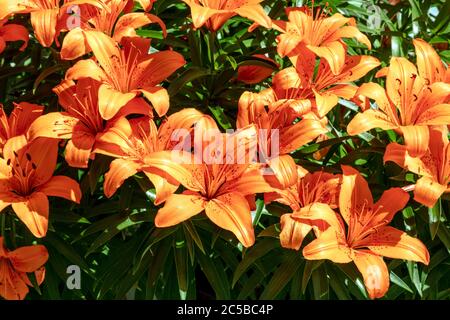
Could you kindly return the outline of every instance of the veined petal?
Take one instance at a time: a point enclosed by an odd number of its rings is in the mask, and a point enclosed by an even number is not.
[[[281,132],[280,137],[280,154],[285,154],[293,151],[310,142],[321,134],[329,132],[319,120],[309,119],[302,119],[301,121],[291,126],[287,129]]]
[[[72,138],[73,129],[79,121],[78,119],[72,116],[65,112],[53,112],[46,114],[39,117],[32,123],[28,130],[27,135],[28,139],[31,141],[38,137],[43,137],[61,139],[68,139]]]
[[[339,199],[339,204],[340,212],[348,226],[353,222],[352,216],[357,213],[361,213],[361,208],[371,208],[373,204],[373,198],[367,182],[356,169],[349,166],[342,166],[343,173]]]
[[[355,252],[354,261],[358,269],[362,274],[364,279],[364,283],[368,293],[371,299],[380,298],[384,296],[388,290],[389,286],[389,272],[383,258],[377,255],[368,252],[362,251]]]
[[[206,214],[211,221],[222,228],[233,232],[241,243],[246,247],[253,245],[255,238],[249,204],[245,197],[238,193],[233,193],[233,192],[218,196],[218,197],[209,201],[205,210]]]
[[[371,49],[371,44],[369,39],[364,34],[360,32],[358,28],[354,26],[344,26],[337,29],[328,39],[327,37],[327,41],[336,41],[341,39],[342,38],[354,38],[356,39],[367,46],[370,51]]]
[[[384,157],[384,162],[391,161],[396,163],[400,166],[408,169],[408,170],[417,174],[424,175],[431,177],[435,175],[435,169],[430,166],[432,164],[425,163],[418,157],[411,157],[408,153],[407,147],[396,143],[391,143],[387,146]]]
[[[328,91],[325,92],[321,94],[314,89],[313,90],[316,100],[316,105],[318,112],[319,117],[323,118],[328,112],[332,110],[332,108],[336,106],[338,102],[338,96]]]
[[[113,195],[116,191],[123,183],[127,179],[135,174],[141,169],[141,165],[136,162],[131,160],[121,159],[116,159],[111,162],[109,171],[105,174],[104,189],[105,196],[109,198]]]
[[[158,227],[168,227],[176,225],[198,214],[204,210],[206,205],[206,201],[199,195],[190,193],[188,194],[182,193],[184,194],[174,194],[167,198],[164,207],[159,210],[155,218],[155,225]]]
[[[329,63],[330,68],[334,75],[338,75],[342,69],[344,65],[345,61],[345,51],[346,53],[345,45],[338,41],[334,41],[322,44],[321,46],[317,46],[307,45],[308,49],[315,53],[318,56],[325,59]]]
[[[48,224],[49,204],[47,196],[42,192],[35,192],[27,198],[22,202],[18,202],[12,203],[12,207],[17,216],[27,227],[35,237],[40,238],[44,237],[47,232]]]
[[[401,126],[400,129],[402,131],[405,143],[409,154],[413,157],[419,157],[423,155],[427,151],[429,142],[429,130],[427,126],[417,125],[412,125],[408,126]]]
[[[377,110],[369,109],[362,113],[358,113],[350,122],[347,127],[347,132],[351,135],[356,135],[370,130],[374,128],[380,128],[384,130],[394,129],[398,127],[397,125],[392,122],[392,119],[382,112]]]
[[[280,219],[281,228],[280,237],[281,246],[290,249],[299,250],[303,241],[306,236],[311,230],[312,226],[306,223],[300,222],[295,220],[291,218],[291,214],[283,214]]]
[[[450,104],[438,104],[427,109],[422,112],[418,117],[416,121],[416,125],[428,125],[426,126],[435,125],[450,125]],[[449,91],[450,93],[450,86]]]
[[[421,262],[428,265],[430,257],[427,249],[421,241],[408,235],[404,232],[390,226],[383,226],[385,227],[378,228],[376,232],[371,234],[362,241],[361,245],[369,248],[373,252],[379,255],[395,259],[403,259],[405,260]]]
[[[414,191],[414,200],[425,205],[430,208],[431,208],[435,205],[437,201],[447,189],[447,185],[443,185],[439,183],[433,178],[424,176],[417,180]]]
[[[60,197],[80,204],[81,196],[81,191],[78,183],[73,179],[66,176],[54,176],[46,183],[37,189],[38,191],[50,196]]]
[[[291,218],[298,221],[309,220],[320,220],[324,221],[332,228],[336,230],[340,235],[344,234],[343,226],[336,213],[331,209],[329,205],[322,203],[313,203],[307,205],[299,210],[292,213]]]
[[[49,47],[53,42],[55,37],[56,31],[56,25],[59,12],[59,8],[54,9],[44,9],[31,12],[30,18],[36,37],[41,44],[45,47]]]
[[[74,132],[72,139],[68,141],[66,145],[65,152],[65,158],[68,164],[73,167],[80,168],[87,168],[88,164],[92,151],[95,141],[95,136],[85,131],[78,130]]]
[[[31,182],[33,187],[37,187],[49,181],[52,176],[56,166],[58,153],[58,147],[59,141],[55,139],[40,137],[32,141],[28,146],[28,152],[31,157],[31,160],[34,164],[36,166],[35,173]]]

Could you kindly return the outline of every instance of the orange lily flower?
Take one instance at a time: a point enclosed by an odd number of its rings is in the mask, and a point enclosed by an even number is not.
[[[270,89],[257,94],[249,92],[244,92],[239,101],[239,108],[237,122],[237,128],[242,128],[251,124],[255,124],[259,134],[258,140],[259,146],[260,160],[266,161],[281,184],[285,187],[287,187],[297,182],[297,169],[294,161],[288,154],[313,140],[323,133],[328,131],[319,120],[302,118],[299,122],[294,123],[299,117],[298,111],[293,103],[289,103],[285,100],[276,101],[273,95],[274,91]],[[264,129],[267,134],[262,134]],[[269,106],[267,111],[265,106]]]
[[[393,129],[402,134],[409,153],[413,156],[420,156],[425,153],[429,143],[429,136],[428,125],[450,125],[450,107],[448,103],[450,94],[450,85],[442,82],[437,82],[427,85],[425,79],[419,75],[415,66],[405,58],[393,57],[387,71],[386,86],[386,92],[380,85],[373,83],[366,83],[362,85],[355,96],[361,95],[377,101],[377,109],[370,109],[356,115],[348,125],[347,130],[350,135],[355,135],[377,127],[386,130]]]
[[[427,249],[421,241],[408,235],[404,232],[387,225],[393,218],[396,212],[404,208],[409,199],[408,194],[400,188],[392,188],[384,192],[379,200],[374,203],[368,184],[358,171],[348,166],[342,166],[343,176],[339,198],[339,204],[340,212],[347,226],[347,232],[341,218],[328,208],[327,216],[333,220],[326,220],[331,226],[304,248],[303,253],[305,259],[314,260],[328,259],[336,263],[348,263],[353,261],[364,278],[364,282],[370,298],[380,298],[386,293],[389,287],[389,273],[383,257],[416,261],[429,264],[429,254]]]
[[[337,208],[340,179],[340,175],[335,175],[320,171],[320,172],[309,173],[298,165],[298,180],[296,184],[285,189],[277,189],[272,193],[266,193],[264,198],[266,203],[276,201],[291,207],[294,212],[282,215],[280,219],[281,227],[280,240],[282,247],[292,249],[299,250],[304,238],[313,228],[317,236],[329,226],[318,211],[322,211],[322,207],[318,204],[326,204],[332,208]]]
[[[358,30],[354,18],[347,18],[338,13],[331,16],[319,8],[314,12],[314,8],[303,7],[301,8],[287,8],[288,21],[273,21],[273,27],[283,33],[277,37],[278,45],[278,52],[281,56],[298,57],[307,61],[314,60],[315,55],[324,59],[327,61],[334,75],[340,74],[345,62],[347,48],[341,38],[354,38],[371,49],[371,44],[368,38]],[[313,62],[310,68],[314,68]]]
[[[150,11],[152,9],[153,5],[157,0],[136,0],[146,12]]]
[[[148,164],[166,172],[181,183],[187,190],[180,194],[173,194],[167,198],[164,207],[159,210],[155,218],[155,226],[160,227],[168,227],[176,225],[204,211],[209,219],[221,228],[231,231],[244,246],[249,247],[254,243],[255,239],[249,202],[246,196],[273,191],[271,178],[263,176],[259,166],[251,164],[252,154],[256,147],[256,130],[254,126],[243,128],[231,134],[221,134],[217,127],[210,122],[203,118],[196,126],[200,133],[205,132],[204,128],[209,128],[217,132],[214,141],[196,144],[194,148],[202,155],[211,155],[217,161],[212,161],[196,163],[195,155],[173,151],[152,155],[146,159]],[[232,150],[226,146],[233,146]],[[242,153],[236,151],[242,149]]]
[[[29,35],[27,30],[24,26],[16,24],[9,24],[5,25],[8,19],[2,19],[0,22],[0,53],[2,53],[6,47],[6,42],[19,41],[24,41],[23,45],[18,50],[23,51],[27,46],[29,38]]]
[[[76,84],[71,80],[64,81],[52,90],[59,96],[59,103],[65,111],[48,113],[38,118],[33,122],[28,131],[28,139],[32,140],[38,137],[44,137],[60,139],[69,139],[65,149],[65,159],[70,166],[81,168],[87,168],[89,159],[94,157],[92,151],[97,136],[107,128],[107,124],[102,118],[99,112],[99,104],[98,93],[101,83],[95,80],[88,78],[78,80]],[[126,104],[116,116],[116,118],[132,114],[144,114],[151,115],[151,110],[149,105],[141,98],[135,98]]]
[[[81,196],[81,192],[78,183],[74,180],[65,176],[53,176],[53,172],[56,166],[58,144],[58,140],[54,139],[40,138],[28,143],[25,137],[21,135],[8,140],[3,149],[3,156],[0,160],[0,211],[10,205],[20,220],[24,223],[34,236],[41,238],[45,236],[48,228],[48,221],[49,207],[48,196],[55,196],[64,198],[79,203]]]
[[[116,42],[102,32],[96,31],[85,32],[86,40],[93,52],[98,64],[92,59],[78,61],[66,74],[66,79],[92,78],[101,82],[99,90],[99,111],[102,117],[106,120],[113,118],[124,105],[141,93],[149,100],[159,116],[163,116],[169,108],[169,97],[166,89],[157,85],[186,63],[183,56],[173,51],[161,51],[156,53],[148,54],[150,47],[150,40],[136,37],[132,38],[124,37],[121,42],[122,47],[117,46]]]
[[[272,68],[263,66],[255,65],[246,65],[238,68],[238,73],[237,80],[243,82],[247,84],[255,84],[260,82],[264,80],[269,77],[274,71]],[[266,60],[270,62],[279,67],[279,65],[273,60],[265,56],[266,55],[257,54],[252,56]]]
[[[12,138],[17,136],[26,134],[32,122],[42,114],[44,108],[38,105],[25,102],[18,103],[14,103],[14,108],[9,117],[6,114],[4,110],[3,105],[0,104],[0,152],[2,151],[4,146],[8,139]]]
[[[388,144],[384,157],[384,162],[392,161],[414,173],[423,176],[415,183],[414,194],[414,199],[418,202],[423,204],[431,208],[435,205],[438,199],[446,192],[450,192],[450,167],[448,163],[450,156],[450,151],[448,135],[448,129],[444,126],[440,127],[430,127],[430,143],[426,152],[421,157],[414,157],[410,156],[406,147],[395,143]]]
[[[71,30],[65,35],[61,50],[61,58],[68,60],[75,59],[91,51],[85,40],[84,33],[93,30],[101,31],[110,36],[119,43],[124,36],[131,37],[137,37],[136,29],[151,23],[158,23],[163,30],[164,37],[166,34],[166,30],[164,22],[156,16],[151,14],[140,12],[131,12],[134,3],[133,0],[107,0],[103,2],[106,8],[102,9],[86,6],[79,8],[85,11],[80,13],[80,17],[81,21],[80,26]],[[127,12],[120,16],[123,11]]]
[[[169,175],[145,162],[146,157],[151,155],[156,152],[166,150],[171,150],[176,144],[172,136],[177,134],[177,130],[185,130],[183,133],[187,135],[191,133],[193,129],[193,125],[205,116],[205,115],[195,109],[187,108],[168,117],[158,130],[153,120],[148,117],[142,117],[129,120],[125,118],[121,118],[116,121],[102,134],[98,136],[95,152],[104,154],[118,158],[111,162],[109,171],[105,175],[104,188],[104,192],[107,197],[111,197],[122,184],[128,178],[139,172],[143,171],[156,188],[156,198],[154,202],[157,206],[161,203],[179,187],[179,183]],[[179,138],[187,138],[190,136],[185,137],[181,136]]]
[[[316,73],[314,68],[315,64],[314,60],[309,64],[299,56],[299,58],[291,59],[296,67],[290,67],[281,71],[274,76],[272,81],[274,94],[277,99],[286,99],[296,104],[297,108],[301,107],[301,113],[304,114],[312,111],[318,118],[322,119],[333,107],[337,105],[339,97],[346,99],[351,99],[357,91],[358,87],[352,84],[353,81],[358,80],[380,64],[376,58],[369,56],[346,56],[344,64],[341,71],[338,75],[334,75],[329,66],[322,58]]]
[[[12,251],[8,251],[4,244],[4,238],[0,236],[0,296],[7,300],[23,300],[29,292],[28,286],[32,286],[27,274],[28,273],[34,273],[38,284],[40,285],[44,280],[45,276],[45,268],[42,266],[48,261],[48,253],[46,248],[42,245],[25,246]]]
[[[36,38],[45,47],[49,47],[53,42],[58,32],[58,23],[61,16],[65,16],[68,8],[74,5],[91,5],[102,9],[102,2],[98,0],[64,0],[62,4],[60,0],[8,0],[6,6],[0,7],[0,20],[12,14],[19,13],[19,14],[30,13],[31,24],[32,24]]]
[[[264,0],[186,0],[182,0],[190,7],[193,23],[195,28],[199,28],[204,25],[212,31],[216,31],[220,29],[227,20],[236,15],[239,15],[249,19],[267,28],[271,28],[271,20],[264,11],[264,10],[260,3]]]

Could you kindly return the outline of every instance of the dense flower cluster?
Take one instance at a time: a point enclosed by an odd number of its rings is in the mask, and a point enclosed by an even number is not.
[[[316,7],[286,8],[287,21],[271,20],[258,0],[239,1],[183,0],[191,9],[193,28],[204,28],[214,34],[231,17],[238,15],[255,22],[250,29],[267,28],[277,32],[277,53],[290,60],[291,66],[278,71],[272,78],[271,86],[258,92],[245,91],[240,97],[235,132],[222,133],[213,118],[191,107],[172,113],[168,93],[161,83],[187,63],[182,55],[172,50],[154,52],[149,39],[137,36],[136,29],[151,23],[157,23],[166,35],[164,21],[148,12],[155,1],[138,1],[143,10],[133,13],[133,0],[0,0],[0,54],[10,41],[23,41],[22,51],[27,45],[29,34],[23,26],[7,22],[10,17],[29,14],[35,37],[46,48],[56,42],[62,60],[75,61],[54,91],[62,112],[47,112],[45,107],[24,102],[17,103],[8,117],[1,106],[0,119],[0,209],[13,211],[36,238],[45,237],[48,229],[49,197],[61,197],[79,204],[82,195],[77,181],[65,176],[54,175],[59,147],[64,146],[65,161],[72,167],[85,169],[98,154],[114,157],[104,178],[104,195],[110,198],[128,178],[141,171],[151,181],[156,191],[155,205],[161,205],[154,219],[156,227],[172,227],[202,213],[220,228],[231,231],[243,246],[250,247],[256,242],[252,220],[256,194],[263,194],[265,203],[278,202],[290,207],[292,212],[281,216],[280,242],[284,248],[299,250],[305,237],[313,230],[315,239],[303,248],[302,254],[307,260],[328,259],[336,263],[354,262],[361,273],[370,298],[381,298],[389,288],[389,274],[383,257],[430,263],[428,251],[421,241],[389,225],[395,214],[403,209],[409,200],[409,191],[414,191],[414,201],[432,208],[442,194],[450,191],[450,150],[448,136],[450,121],[450,73],[430,44],[420,39],[414,39],[417,59],[416,64],[404,58],[393,57],[388,66],[379,70],[376,77],[385,79],[384,86],[371,82],[357,86],[353,83],[381,65],[377,58],[366,55],[351,55],[344,40],[351,38],[370,49],[371,42],[356,26],[354,19]],[[374,201],[367,182],[358,171],[343,164],[341,174],[331,174],[322,170],[309,172],[297,163],[290,154],[310,142],[326,140],[329,130],[327,114],[338,104],[339,99],[352,100],[361,109],[346,128],[349,135],[357,135],[374,128],[393,130],[403,136],[403,144],[390,143],[385,150],[384,162],[391,161],[420,176],[414,187],[387,189],[378,201]],[[44,265],[49,255],[44,246],[36,245],[8,251],[0,237],[0,295],[6,299],[24,299],[31,284],[26,273],[35,272],[38,283],[44,281]],[[271,76],[271,69],[261,66],[244,66],[239,68],[237,80],[251,85]],[[76,6],[80,22],[74,29],[67,25],[71,6]],[[277,64],[272,60],[262,55],[257,58]],[[211,156],[197,159],[198,154]]]

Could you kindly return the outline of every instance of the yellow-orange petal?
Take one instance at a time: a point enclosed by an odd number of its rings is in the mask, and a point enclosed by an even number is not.
[[[174,194],[168,197],[163,208],[159,209],[157,214],[155,218],[155,225],[158,227],[168,227],[176,225],[182,222],[187,220],[203,211],[206,205],[205,201],[200,195],[192,194]]]
[[[372,253],[360,250],[356,252],[353,259],[358,269],[363,276],[365,286],[368,293],[371,299],[380,298],[384,296],[388,290],[389,286],[389,272],[383,258]]]
[[[223,194],[209,201],[205,210],[206,214],[211,221],[220,227],[227,230],[231,231],[245,247],[252,246],[255,241],[255,237],[252,223],[252,219],[249,204],[245,197],[238,193],[235,193],[231,193]]]
[[[35,192],[23,200],[23,202],[18,202],[12,203],[12,207],[17,216],[27,227],[34,236],[38,238],[41,238],[45,236],[47,232],[48,226],[49,202],[47,196],[42,192]]]

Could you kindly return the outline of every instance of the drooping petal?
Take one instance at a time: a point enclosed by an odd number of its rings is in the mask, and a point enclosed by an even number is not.
[[[87,168],[88,164],[92,151],[95,141],[95,136],[88,132],[80,130],[74,132],[71,140],[66,144],[65,153],[65,159],[70,166],[80,168]]]
[[[241,243],[246,247],[253,245],[255,238],[249,204],[248,203],[245,197],[238,193],[232,193],[223,194],[209,201],[206,207],[205,212],[209,219],[217,225],[222,228],[233,232]]]
[[[355,254],[354,261],[358,269],[362,274],[364,279],[364,283],[370,298],[372,299],[379,298],[383,297],[386,293],[389,287],[389,272],[385,263],[382,257],[376,255],[368,252],[362,251],[356,251]]]
[[[176,225],[198,214],[204,210],[206,205],[206,201],[199,195],[193,194],[174,194],[168,197],[163,208],[159,209],[157,214],[155,218],[155,225],[158,227],[168,227]]]
[[[66,176],[53,176],[48,182],[38,188],[38,191],[50,196],[60,197],[80,204],[81,196],[81,191],[78,183],[73,179]]]
[[[366,246],[373,252],[379,255],[395,259],[402,259],[412,261],[421,262],[428,265],[430,257],[427,249],[421,241],[408,235],[404,232],[390,226],[385,226],[380,228],[374,233],[370,234],[361,244],[361,246]]]
[[[22,41],[25,43],[18,49],[22,51],[27,47],[29,39],[29,35],[27,30],[24,26],[16,24],[8,24],[0,28],[0,37],[4,39],[3,40],[7,42],[14,41]]]
[[[409,154],[413,157],[418,157],[422,156],[426,152],[428,148],[429,138],[429,130],[427,126],[413,125],[409,126],[401,126],[400,129],[402,131],[407,149]]]
[[[297,173],[297,167],[292,157],[288,155],[280,155],[280,156],[273,158],[269,160],[269,166],[273,171],[278,180],[284,188],[286,188],[297,183],[298,176]]]
[[[421,158],[417,157],[411,157],[408,153],[407,147],[396,143],[391,143],[387,146],[384,157],[384,162],[391,161],[396,163],[400,166],[408,169],[408,170],[417,174],[424,175],[432,177],[437,173],[434,167],[433,163],[423,162]]]
[[[420,76],[427,80],[429,84],[436,82],[445,80],[445,69],[441,60],[439,56],[429,43],[421,39],[414,39],[413,42],[415,48],[418,68]]]
[[[85,38],[84,32],[79,26],[69,31],[65,36],[62,45],[60,55],[61,55],[61,59],[66,60],[73,60],[78,58],[86,54],[91,50]]]
[[[169,108],[169,97],[168,93],[166,89],[161,87],[153,87],[151,88],[141,89],[142,94],[149,100],[152,106],[157,113],[160,117],[164,116],[167,112]]]
[[[81,60],[76,63],[70,68],[66,71],[65,79],[70,80],[75,80],[85,78],[91,78],[98,81],[102,81],[108,78],[107,77],[106,73],[100,68],[98,64],[91,59]]]
[[[123,183],[126,179],[132,176],[138,172],[141,168],[141,164],[131,160],[121,159],[116,159],[111,162],[109,171],[105,174],[104,187],[104,192],[106,197],[110,198]]]
[[[306,223],[300,222],[292,219],[290,214],[283,214],[280,219],[281,228],[280,237],[281,246],[290,249],[299,250],[303,241],[306,236],[311,230],[312,226]]]
[[[34,236],[38,238],[42,238],[46,235],[48,226],[49,202],[47,196],[42,192],[35,192],[21,202],[16,202],[12,204],[12,207],[17,216],[27,227]]]
[[[442,195],[446,190],[448,186],[440,184],[437,180],[424,176],[417,180],[414,191],[414,200],[425,205],[430,208],[431,208],[435,205],[437,201]]]

